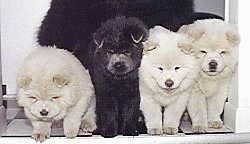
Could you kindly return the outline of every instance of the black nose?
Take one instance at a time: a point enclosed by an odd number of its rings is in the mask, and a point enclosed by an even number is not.
[[[215,60],[211,60],[208,65],[209,65],[209,69],[211,70],[215,70],[216,69],[218,64]]]
[[[125,71],[126,69],[125,63],[123,62],[117,62],[112,66],[118,71]]]
[[[40,110],[40,115],[43,116],[47,116],[49,112],[47,110],[43,109],[42,110],[41,112]]]
[[[174,84],[173,80],[169,79],[165,81],[165,85],[168,87],[172,87]]]

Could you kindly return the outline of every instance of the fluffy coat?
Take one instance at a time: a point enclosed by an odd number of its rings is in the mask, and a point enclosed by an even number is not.
[[[232,76],[236,69],[237,61],[237,48],[236,48],[239,44],[239,35],[236,26],[217,19],[210,19],[206,20],[198,20],[193,24],[184,26],[178,31],[187,34],[194,39],[192,52],[196,57],[199,62],[200,72],[200,78],[197,83],[192,93],[193,93],[188,105],[188,111],[191,117],[193,126],[193,132],[205,132],[207,127],[214,128],[221,128],[223,125],[220,115],[222,114],[225,102],[228,96],[229,89],[231,82]]]
[[[90,46],[92,50],[90,54],[92,58],[92,62],[89,68],[92,79],[95,86],[96,98],[96,108],[98,132],[105,137],[113,137],[120,133],[124,135],[138,135],[137,128],[137,123],[138,119],[140,98],[139,94],[139,90],[138,69],[140,66],[142,56],[143,48],[142,42],[146,40],[148,35],[147,27],[139,20],[135,18],[117,17],[117,18],[108,20],[94,33],[92,42]]]
[[[148,41],[145,42],[145,54],[143,57],[142,62],[139,73],[140,79],[140,89],[141,99],[140,108],[144,115],[147,128],[149,134],[156,135],[163,134],[177,134],[180,121],[182,115],[186,108],[189,96],[196,79],[197,79],[199,70],[197,66],[197,62],[194,56],[189,55],[189,51],[191,44],[191,40],[189,40],[187,36],[183,34],[179,34],[169,31],[161,26],[157,26],[150,30],[150,35]]]
[[[38,141],[43,141],[50,136],[52,122],[63,119],[64,133],[66,137],[73,137],[77,136],[80,126],[81,126],[83,132],[91,132],[96,129],[95,116],[95,102],[94,91],[89,74],[81,64],[79,60],[69,52],[61,49],[38,47],[27,56],[19,70],[17,78],[18,90],[18,104],[24,108],[25,114],[30,120],[33,126],[33,130],[32,137]]]

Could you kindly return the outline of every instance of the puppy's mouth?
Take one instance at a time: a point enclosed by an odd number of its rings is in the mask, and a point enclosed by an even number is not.
[[[165,93],[170,94],[174,93],[178,88],[179,87],[173,88],[162,88],[161,86],[162,91],[163,89]]]
[[[223,72],[225,68],[223,69],[220,71],[219,71],[215,69],[206,70],[202,69],[202,72],[209,76],[216,76]]]

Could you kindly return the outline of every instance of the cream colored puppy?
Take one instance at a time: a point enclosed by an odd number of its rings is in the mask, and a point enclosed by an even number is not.
[[[229,87],[231,83],[231,79],[236,68],[237,60],[237,47],[239,43],[239,36],[236,25],[231,24],[227,23],[221,20],[213,19],[206,20],[197,20],[194,24],[183,26],[178,32],[185,33],[194,38],[193,47],[193,53],[199,61],[200,65],[200,78],[195,89],[194,88],[192,96],[188,105],[188,111],[191,117],[193,125],[193,130],[196,132],[203,132],[206,130],[207,126],[211,128],[221,128],[223,124],[220,115],[222,114],[225,102],[228,96]]]
[[[191,45],[191,41],[183,34],[179,34],[171,32],[164,28],[159,26],[157,26],[150,30],[150,34],[149,39],[145,44],[145,54],[143,57],[141,66],[139,71],[141,103],[140,104],[140,108],[144,115],[147,128],[149,134],[155,135],[162,134],[177,134],[181,116],[186,108],[189,95],[193,85],[198,75],[198,69],[196,61],[194,57],[189,54],[189,50]]]
[[[26,115],[31,121],[33,128],[32,137],[38,141],[43,141],[50,136],[52,122],[57,120],[64,119],[63,123],[65,136],[71,138],[77,136],[82,121],[82,130],[85,132],[91,132],[96,129],[95,116],[95,101],[94,92],[90,77],[88,73],[81,64],[78,59],[74,57],[71,53],[65,50],[48,47],[39,47],[28,55],[20,69],[17,78],[17,83],[19,88],[18,93],[18,104],[23,107]]]

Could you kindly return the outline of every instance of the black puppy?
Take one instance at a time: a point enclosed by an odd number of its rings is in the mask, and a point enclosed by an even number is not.
[[[143,21],[149,28],[155,25],[161,25],[166,27],[171,30],[176,31],[181,25],[186,23],[186,22],[193,13],[193,0],[52,0],[50,8],[44,20],[43,21],[38,34],[38,43],[43,46],[52,45],[56,45],[57,47],[66,49],[74,53],[78,57],[85,67],[88,67],[89,59],[89,50],[87,46],[91,40],[91,35],[100,27],[102,22],[104,22],[109,19],[118,16],[136,17]]]
[[[91,61],[91,66],[89,67],[92,80],[95,86],[96,98],[97,128],[100,134],[105,137],[113,137],[120,133],[124,135],[138,135],[137,128],[136,130],[138,118],[140,98],[139,94],[138,75],[138,69],[140,66],[142,56],[143,48],[142,42],[146,40],[148,36],[148,32],[144,23],[136,18],[117,17],[117,18],[109,20],[105,23],[94,33],[92,42],[90,46],[91,52],[90,51]]]

